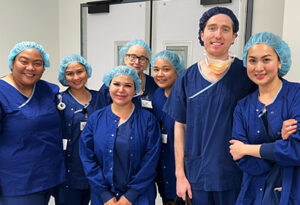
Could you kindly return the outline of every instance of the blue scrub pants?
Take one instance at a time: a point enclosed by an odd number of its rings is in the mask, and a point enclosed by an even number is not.
[[[209,192],[197,190],[192,190],[192,204],[199,205],[234,205],[238,196],[239,192],[239,190],[220,191],[220,192],[217,191]]]
[[[50,189],[48,190],[47,190],[31,194],[20,196],[11,196],[13,197],[1,196],[0,199],[0,205],[48,205],[51,193]]]
[[[64,185],[62,185],[58,187],[52,193],[55,200],[55,204],[58,205],[88,205],[90,200],[90,189],[80,189],[66,188],[66,186]]]

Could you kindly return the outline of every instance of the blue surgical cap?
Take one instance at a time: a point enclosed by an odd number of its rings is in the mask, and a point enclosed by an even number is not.
[[[103,78],[103,81],[106,86],[109,87],[110,84],[113,78],[114,78],[121,75],[126,75],[130,77],[131,77],[135,84],[136,92],[137,93],[139,93],[141,89],[140,82],[141,84],[141,81],[136,70],[130,67],[124,65],[120,65],[120,66],[115,67],[110,70],[110,72],[106,73]]]
[[[219,14],[224,14],[230,17],[232,21],[234,26],[233,27],[233,33],[237,33],[239,29],[239,22],[237,18],[233,12],[229,9],[225,7],[213,7],[205,12],[200,19],[199,26],[198,38],[202,47],[204,44],[204,43],[201,38],[201,33],[204,29],[207,21],[213,16]]]
[[[88,78],[90,78],[92,73],[92,68],[90,64],[80,55],[76,54],[72,54],[67,56],[61,61],[59,68],[58,77],[59,82],[63,85],[66,86],[67,86],[67,84],[65,76],[65,72],[69,64],[73,63],[77,63],[75,62],[82,64],[85,68],[87,72]]]
[[[288,73],[290,69],[292,61],[291,60],[291,52],[289,47],[287,43],[284,41],[278,36],[272,33],[268,32],[262,32],[254,35],[249,39],[245,46],[243,53],[243,63],[246,68],[247,62],[247,54],[249,49],[255,44],[264,44],[268,45],[274,49],[278,56],[280,60],[281,64],[281,68],[279,71],[278,75],[281,77]]]
[[[120,60],[121,64],[124,64],[124,57],[125,55],[132,46],[134,46],[138,45],[143,47],[147,52],[149,59],[151,59],[152,52],[151,52],[150,48],[146,42],[142,40],[133,40],[127,43],[121,48],[119,52]]]
[[[182,57],[176,53],[172,51],[166,50],[162,50],[164,51],[161,51],[154,56],[151,61],[151,70],[153,70],[153,67],[156,61],[156,60],[160,59],[168,61],[173,67],[178,75],[179,75],[183,72],[185,68],[184,63],[184,61]]]
[[[43,60],[44,64],[44,68],[50,66],[49,58],[49,54],[47,54],[44,50],[42,45],[35,43],[37,42],[29,41],[22,41],[24,42],[17,43],[14,47],[10,52],[10,53],[8,57],[8,62],[10,70],[12,70],[12,62],[18,54],[27,49],[36,49],[40,54]]]

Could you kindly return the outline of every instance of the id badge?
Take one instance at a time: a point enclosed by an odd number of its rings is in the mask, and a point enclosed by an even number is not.
[[[167,144],[167,140],[168,136],[167,134],[162,134],[162,143]]]
[[[147,108],[152,109],[153,107],[152,106],[152,102],[150,100],[142,99],[141,100],[141,104],[143,108]]]
[[[67,146],[68,140],[66,139],[64,139],[62,140],[63,144],[63,149],[64,151],[67,150]]]
[[[80,131],[84,131],[83,130],[87,122],[85,121],[81,121],[80,124]]]

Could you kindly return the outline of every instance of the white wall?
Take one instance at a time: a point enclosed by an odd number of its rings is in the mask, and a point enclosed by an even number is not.
[[[291,49],[292,57],[292,66],[290,72],[287,74],[286,79],[297,82],[300,82],[300,41],[299,34],[300,30],[299,25],[299,15],[300,1],[298,0],[286,0],[285,2],[283,23],[283,35],[282,33],[283,38],[289,45]]]
[[[16,43],[27,40],[31,41],[35,41],[43,45],[46,52],[50,54],[50,68],[45,71],[45,72],[42,78],[52,82],[56,82],[57,74],[57,69],[59,61],[59,44],[58,37],[59,39],[58,21],[59,17],[58,8],[58,0],[25,0],[27,1],[19,0],[1,0],[0,13],[0,26],[1,30],[0,35],[0,40],[1,44],[0,49],[0,76],[10,73],[8,66],[8,56],[10,51]]]

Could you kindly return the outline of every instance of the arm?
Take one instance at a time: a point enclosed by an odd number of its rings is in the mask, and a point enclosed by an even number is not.
[[[248,118],[242,114],[245,112],[252,112],[247,109],[247,102],[239,102],[235,109],[233,116],[233,125],[232,134],[233,140],[230,141],[231,145],[230,146],[230,152],[232,155],[234,160],[238,160],[237,164],[243,172],[245,172],[250,175],[256,176],[268,172],[272,166],[270,161],[260,158],[260,145],[255,145],[250,143],[250,137],[248,134],[248,128],[249,126],[247,122]]]
[[[177,181],[176,184],[177,195],[185,200],[186,194],[187,191],[189,197],[192,198],[192,194],[191,187],[185,175],[184,166],[184,144],[185,136],[186,124],[183,124],[179,122],[175,121],[174,130],[174,140],[175,160],[175,173]]]
[[[99,193],[101,197],[103,202],[110,202],[107,204],[110,204],[114,201],[109,201],[114,198],[114,195],[111,193],[108,185],[106,185],[103,173],[103,171],[100,167],[100,164],[94,151],[94,132],[93,132],[95,128],[94,125],[96,124],[97,120],[97,115],[91,115],[80,137],[79,152],[85,174],[88,179],[92,189]]]

